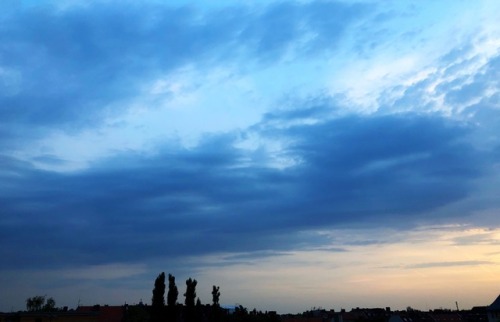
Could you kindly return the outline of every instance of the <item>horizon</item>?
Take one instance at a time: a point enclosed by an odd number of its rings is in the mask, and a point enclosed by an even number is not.
[[[360,0],[242,1],[155,1],[7,0],[0,5],[0,254],[0,311],[22,310],[28,297],[46,294],[63,306],[149,302],[154,280],[159,271],[174,274],[180,291],[189,276],[199,280],[197,291],[202,303],[209,303],[212,285],[221,286],[221,304],[231,301],[264,311],[300,312],[312,307],[379,307],[428,309],[487,305],[500,294],[500,47],[499,0],[429,2]]]
[[[323,311],[332,311],[336,313],[350,312],[360,310],[383,310],[387,312],[402,312],[415,311],[427,313],[436,312],[440,313],[449,312],[468,312],[478,308],[486,308],[490,307],[500,298],[500,294],[488,304],[475,306],[468,308],[462,308],[458,302],[454,302],[455,307],[441,307],[429,308],[425,310],[413,307],[409,305],[405,308],[394,309],[389,306],[369,307],[351,306],[350,309],[345,307],[338,308],[338,309],[331,307],[312,306],[302,311],[292,312],[278,312],[272,309],[266,310],[261,310],[258,308],[247,307],[243,304],[239,303],[229,304],[218,304],[220,308],[231,310],[238,307],[243,307],[249,311],[254,310],[258,312],[276,312],[281,315],[296,314],[302,314],[304,313],[318,310]],[[49,296],[45,295],[43,297],[42,307],[48,300],[52,300],[56,307],[51,307],[51,310],[73,311],[79,308],[100,307],[114,307],[137,306],[151,306],[154,304],[143,301],[141,298],[138,303],[109,304],[96,303],[88,305],[82,305],[79,303],[76,307],[58,306],[56,300]],[[15,312],[42,312],[46,309],[32,310],[27,307],[23,310],[19,310]],[[176,300],[176,305],[185,306],[182,299],[185,295],[185,294]],[[166,298],[169,291],[167,287],[164,294],[165,299],[164,306],[168,306]],[[204,303],[200,301],[203,306],[207,305],[212,306],[213,302]],[[9,313],[7,312],[0,311],[0,313]],[[15,313],[12,309],[10,313]]]

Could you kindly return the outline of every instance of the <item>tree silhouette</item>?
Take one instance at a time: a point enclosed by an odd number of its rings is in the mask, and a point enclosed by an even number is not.
[[[175,277],[169,273],[168,277],[169,285],[168,284],[167,305],[167,309],[168,321],[176,321],[177,319],[177,307],[176,307],[178,296],[178,289],[175,283]]]
[[[219,322],[220,320],[220,307],[219,303],[220,293],[219,289],[221,289],[217,286],[213,285],[212,294],[212,305],[211,312],[210,321],[215,322]]]
[[[247,308],[246,308],[241,304],[237,306],[236,305],[235,310],[232,316],[232,320],[236,322],[240,322],[249,321],[251,320],[251,317],[249,315]]]
[[[156,279],[153,291],[152,304],[153,307],[160,307],[164,306],[165,302],[164,298],[165,288],[165,273],[163,272],[159,274],[159,275]]]
[[[151,320],[154,322],[163,320],[162,318],[165,302],[164,298],[165,288],[165,273],[163,272],[156,278],[153,291],[152,302]]]
[[[37,311],[41,311],[44,305],[45,301],[45,296],[33,296],[35,297],[31,297],[26,300],[26,307],[27,311],[32,311],[30,312]]]
[[[185,317],[184,321],[187,321],[194,322],[196,314],[195,313],[195,309],[196,289],[197,281],[194,279],[189,278],[186,282],[186,292],[184,293],[185,299]]]
[[[185,299],[185,303],[186,307],[194,307],[195,303],[196,295],[196,289],[197,281],[194,279],[189,278],[186,282],[186,292],[184,293]]]
[[[169,284],[168,289],[169,287],[167,298],[167,305],[171,307],[175,306],[177,302],[178,296],[178,291],[177,287],[175,283],[175,278],[173,275],[169,274],[168,276]]]
[[[43,310],[49,312],[54,311],[55,309],[56,304],[55,300],[51,297],[47,299],[44,306],[43,305]]]
[[[46,300],[46,296],[36,296],[26,299],[26,307],[27,311],[32,311],[30,312],[39,311],[51,312],[55,310],[56,310],[56,304],[55,300],[51,297],[47,299]]]

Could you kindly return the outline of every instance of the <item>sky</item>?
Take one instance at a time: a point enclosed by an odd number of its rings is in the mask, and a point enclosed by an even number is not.
[[[198,279],[197,293],[203,303],[210,303],[212,285],[220,286],[222,304],[293,313],[319,307],[336,310],[363,307],[417,308],[421,310],[488,305],[500,294],[500,45],[499,2],[495,0],[389,1],[259,1],[3,0],[0,7],[0,312],[24,310],[26,298],[39,294],[55,298],[57,306],[150,303],[155,279],[161,271],[176,276],[181,303],[187,277]]]

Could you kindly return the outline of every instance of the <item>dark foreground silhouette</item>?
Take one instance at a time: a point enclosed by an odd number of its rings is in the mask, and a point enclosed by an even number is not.
[[[184,304],[178,303],[178,289],[173,275],[168,274],[168,287],[167,300],[165,304],[165,273],[161,272],[155,280],[151,305],[140,303],[136,305],[110,306],[78,306],[76,310],[70,310],[66,307],[58,308],[54,299],[43,296],[36,296],[26,299],[26,310],[15,313],[0,313],[0,322],[255,322],[274,322],[278,321],[287,322],[500,322],[500,296],[489,306],[474,307],[470,310],[460,310],[457,303],[456,310],[444,309],[431,310],[427,312],[416,310],[410,307],[402,311],[393,311],[389,308],[357,308],[347,312],[343,309],[339,312],[317,308],[298,314],[290,314],[278,315],[275,311],[263,312],[254,309],[250,311],[241,305],[233,307],[221,307],[219,303],[220,295],[220,288],[214,285],[212,289],[212,304],[203,304],[196,296],[197,280],[190,278],[186,280],[186,290],[184,294]]]

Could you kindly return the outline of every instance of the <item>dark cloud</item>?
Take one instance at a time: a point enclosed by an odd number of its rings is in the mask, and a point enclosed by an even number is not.
[[[287,130],[287,136],[297,140],[291,144],[289,151],[291,156],[300,158],[304,163],[297,170],[299,176],[308,180],[301,185],[300,200],[307,200],[310,208],[309,220],[313,223],[315,218],[321,221],[333,216],[347,219],[353,216],[365,216],[395,213],[402,215],[433,208],[464,197],[467,193],[467,188],[458,184],[476,176],[478,162],[469,146],[456,140],[465,134],[465,129],[448,124],[443,120],[408,115],[370,118],[349,117],[338,119],[315,126],[297,126]]]
[[[331,242],[299,233],[313,229],[363,223],[370,227],[411,225],[423,213],[466,198],[471,190],[471,183],[481,175],[481,156],[466,140],[470,129],[438,117],[411,115],[367,117],[347,116],[312,124],[270,128],[267,120],[255,128],[269,139],[287,142],[281,155],[301,161],[291,167],[279,169],[251,161],[251,152],[233,147],[240,136],[232,133],[206,137],[196,148],[166,147],[154,156],[123,154],[105,160],[84,171],[71,173],[58,173],[35,169],[28,163],[4,157],[1,185],[0,255],[11,260],[2,263],[2,267],[21,267],[122,262],[168,257],[173,258],[217,252],[282,252],[298,247],[314,248]],[[299,114],[283,113],[282,122],[296,121]],[[275,114],[272,121],[279,122],[279,115]]]

